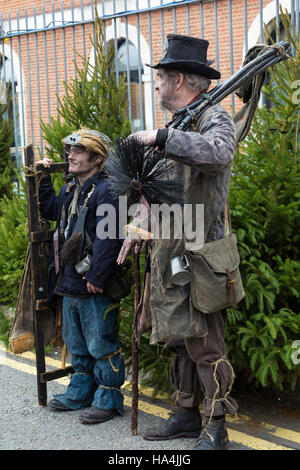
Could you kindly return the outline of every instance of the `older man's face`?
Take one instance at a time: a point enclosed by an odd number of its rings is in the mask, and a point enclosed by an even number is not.
[[[173,75],[169,75],[164,69],[159,69],[157,73],[157,78],[156,82],[155,87],[159,94],[159,105],[163,110],[172,111],[172,103],[174,99],[173,93],[175,77]]]

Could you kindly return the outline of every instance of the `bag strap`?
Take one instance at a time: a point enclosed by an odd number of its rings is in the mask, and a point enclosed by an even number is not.
[[[225,204],[224,213],[224,236],[229,236],[232,232],[231,222],[229,204],[228,197]],[[201,116],[197,118],[191,123],[189,127],[192,129],[195,124],[196,121],[197,123],[197,128],[200,129],[207,115],[211,110],[209,107]]]
[[[231,220],[230,214],[229,203],[228,198],[225,204],[224,215],[224,236],[227,236],[231,234],[232,233]]]

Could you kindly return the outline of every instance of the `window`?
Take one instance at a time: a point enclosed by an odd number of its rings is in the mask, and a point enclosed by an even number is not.
[[[8,117],[14,121],[14,139],[11,150],[12,154],[12,158],[16,163],[19,168],[21,167],[23,154],[23,136],[21,130],[21,124],[23,116],[21,107],[22,99],[16,71],[13,62],[4,54],[0,53],[0,99],[2,103],[9,101]]]
[[[142,61],[139,59],[138,50],[133,43],[124,39],[120,39],[118,42],[118,71],[120,75],[126,73],[130,80],[129,92],[127,97],[128,101],[128,111],[130,122],[131,122],[132,132],[144,129],[144,84],[141,79],[143,72]]]

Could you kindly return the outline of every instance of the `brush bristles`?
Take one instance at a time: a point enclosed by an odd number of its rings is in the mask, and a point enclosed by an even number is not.
[[[170,180],[170,176],[173,171],[169,162],[164,159],[157,160],[151,153],[146,153],[146,147],[135,138],[132,137],[116,142],[114,149],[108,157],[106,161],[105,168],[109,178],[112,191],[117,197],[123,195],[127,195],[129,206],[140,201],[141,196],[144,196],[149,204],[172,204],[177,203],[182,204],[183,192],[183,187],[181,181]]]

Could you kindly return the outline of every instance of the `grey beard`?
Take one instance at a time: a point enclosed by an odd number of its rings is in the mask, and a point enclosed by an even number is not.
[[[159,102],[158,102],[160,109],[164,111],[168,111],[166,107],[164,102],[163,101],[159,99]]]
[[[158,103],[160,108],[162,111],[171,112],[167,105],[163,100],[159,99]]]

